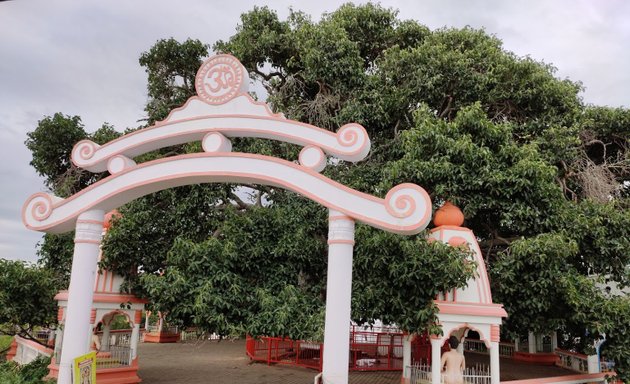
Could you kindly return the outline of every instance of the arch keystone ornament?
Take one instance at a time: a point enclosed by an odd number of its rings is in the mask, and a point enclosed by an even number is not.
[[[348,383],[349,331],[354,229],[356,221],[394,233],[410,235],[421,232],[430,222],[432,205],[428,193],[418,185],[406,183],[393,187],[383,199],[354,190],[320,174],[331,155],[351,163],[365,159],[370,149],[370,140],[366,131],[361,125],[354,123],[344,125],[336,133],[274,114],[266,104],[255,101],[246,93],[249,80],[247,71],[237,59],[229,55],[217,55],[206,60],[198,71],[195,84],[198,95],[192,97],[182,106],[173,110],[166,119],[152,126],[127,134],[100,146],[88,140],[78,141],[72,152],[72,161],[77,166],[93,172],[110,171],[109,176],[65,199],[42,193],[33,194],[23,205],[22,216],[25,227],[42,232],[61,233],[76,230],[77,235],[73,259],[67,310],[65,314],[67,327],[80,331],[63,338],[58,384],[71,384],[70,361],[88,351],[89,322],[97,259],[99,251],[104,213],[145,195],[172,187],[202,183],[260,184],[288,189],[319,203],[329,209],[328,273],[324,340],[325,346],[322,378],[325,384],[344,384]],[[255,154],[232,152],[231,137],[262,138],[295,144],[304,147],[298,159],[291,161]],[[133,159],[140,155],[160,148],[196,141],[202,143],[203,152],[169,157],[138,164]]]
[[[215,105],[223,104],[231,99],[239,93],[247,92],[249,83],[249,78],[246,70],[236,58],[230,55],[224,54],[214,56],[205,62],[198,71],[195,82],[195,88],[198,94],[205,102]]]

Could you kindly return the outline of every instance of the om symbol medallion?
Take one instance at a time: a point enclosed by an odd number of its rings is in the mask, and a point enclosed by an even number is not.
[[[210,104],[217,105],[222,104],[230,100],[240,93],[247,91],[249,80],[246,70],[236,58],[230,55],[223,54],[214,56],[205,61],[197,73],[195,81],[195,87],[198,95],[205,101]]]

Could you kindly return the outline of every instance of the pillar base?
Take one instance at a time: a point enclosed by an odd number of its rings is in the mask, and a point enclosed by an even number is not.
[[[97,384],[136,384],[142,381],[138,374],[138,359],[135,359],[130,366],[115,368],[97,369],[96,380]],[[59,365],[52,363],[48,366],[49,372],[45,379],[57,379],[59,374]]]

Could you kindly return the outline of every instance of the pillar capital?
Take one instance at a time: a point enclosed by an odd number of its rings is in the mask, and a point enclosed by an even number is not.
[[[491,324],[490,335],[490,341],[493,342],[500,342],[500,326],[498,325],[493,324],[492,326]]]
[[[354,245],[355,222],[352,218],[340,212],[331,209],[329,212],[329,223],[328,244],[347,244]]]
[[[92,210],[80,214],[76,222],[75,235],[75,243],[88,243],[100,245],[103,233],[104,211],[100,210]]]

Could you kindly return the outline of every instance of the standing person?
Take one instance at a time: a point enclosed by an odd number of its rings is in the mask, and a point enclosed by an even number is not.
[[[456,336],[451,336],[448,340],[451,350],[443,354],[441,360],[441,366],[444,376],[444,384],[464,384],[463,373],[465,369],[465,359],[463,355],[457,352],[456,348],[458,347],[459,341]]]

